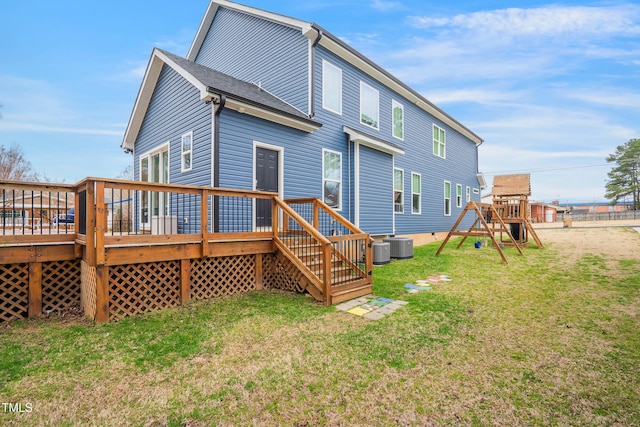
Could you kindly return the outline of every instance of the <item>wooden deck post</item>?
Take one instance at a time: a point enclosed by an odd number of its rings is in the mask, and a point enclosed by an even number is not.
[[[108,213],[104,198],[104,193],[105,183],[102,181],[97,181],[95,186],[96,214],[95,218],[96,226],[96,265],[104,265],[106,260],[105,247],[105,236],[108,231],[107,217]]]
[[[324,296],[325,300],[324,302],[327,307],[331,305],[331,287],[332,279],[331,275],[332,271],[332,261],[331,263],[332,256],[331,251],[332,247],[331,244],[326,244],[322,246],[323,252],[323,272]]]
[[[191,288],[191,259],[180,259],[181,267],[180,295],[180,300],[181,306],[185,304],[190,300]]]
[[[263,290],[264,286],[263,279],[263,257],[261,253],[257,253],[255,256],[255,274],[256,286],[256,290]]]
[[[208,225],[209,219],[208,208],[209,202],[208,200],[209,192],[206,188],[201,191],[201,231],[202,253],[202,257],[208,257],[209,248],[208,233],[209,235]],[[217,212],[212,212],[214,220],[216,218]]]
[[[96,266],[95,228],[96,224],[95,213],[95,193],[94,188],[95,182],[89,179],[86,183],[86,257],[86,262],[91,266]]]
[[[28,317],[32,317],[42,313],[42,263],[38,262],[29,263],[29,283],[28,292],[29,296],[28,303]]]
[[[108,323],[109,319],[109,266],[99,265],[96,268],[96,313],[95,320],[96,324]]]

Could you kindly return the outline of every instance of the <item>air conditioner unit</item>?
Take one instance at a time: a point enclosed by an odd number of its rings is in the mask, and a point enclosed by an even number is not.
[[[390,261],[390,244],[383,242],[375,242],[372,244],[373,258],[373,265],[379,265],[388,264]]]
[[[383,242],[388,242],[390,245],[390,254],[391,258],[404,259],[413,258],[414,255],[413,250],[413,239],[409,238],[392,237],[383,239]]]

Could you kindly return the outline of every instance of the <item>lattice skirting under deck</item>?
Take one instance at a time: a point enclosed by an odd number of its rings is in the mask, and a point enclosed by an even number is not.
[[[79,260],[69,260],[43,263],[42,268],[42,308],[45,313],[65,310],[81,302],[81,268]]]
[[[0,320],[5,321],[27,317],[29,298],[29,268],[27,263],[19,264],[6,264],[0,265]]]
[[[95,319],[96,311],[96,268],[89,266],[86,262],[82,261],[81,264],[81,305],[84,311],[85,315],[92,319]]]
[[[263,280],[265,288],[272,289],[278,289],[296,292],[304,292],[305,286],[307,279],[291,261],[281,252],[273,254],[263,254]]]
[[[180,304],[180,261],[166,261],[160,262],[116,266],[110,267],[109,276],[109,311],[110,319],[120,319],[139,314],[176,306]]]
[[[191,299],[207,299],[227,295],[231,295],[248,292],[256,289],[256,255],[240,255],[238,256],[233,256],[210,258],[204,258],[192,260],[191,269]]]

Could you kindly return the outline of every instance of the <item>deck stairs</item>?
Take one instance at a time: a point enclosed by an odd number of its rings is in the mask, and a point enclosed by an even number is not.
[[[278,203],[285,225],[274,240],[277,249],[288,258],[297,270],[300,287],[327,306],[372,293],[372,239],[322,202],[316,199],[299,199]]]

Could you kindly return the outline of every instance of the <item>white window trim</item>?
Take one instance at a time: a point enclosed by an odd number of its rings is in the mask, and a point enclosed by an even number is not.
[[[422,193],[421,195],[422,183],[421,175],[420,173],[412,172],[411,175],[411,190],[412,194],[411,201],[411,211],[413,215],[421,215]],[[420,181],[420,192],[415,192],[415,190],[413,186],[413,178],[414,176],[418,176]],[[419,197],[418,211],[414,213],[413,196],[417,194]]]
[[[343,170],[342,153],[337,151],[323,148],[322,153],[322,190],[321,188],[322,199],[324,202],[325,181],[335,182],[339,183],[338,207],[333,209],[337,211],[342,211],[343,187],[343,179],[342,181]],[[340,161],[340,180],[329,179],[325,178],[325,154],[327,152],[339,155]]]
[[[451,212],[452,208],[451,203],[451,182],[445,180],[444,182],[443,189],[444,203],[443,210],[444,216],[451,216]],[[449,185],[449,194],[447,198],[446,188],[448,183]],[[446,210],[447,202],[448,201],[449,208],[449,212],[447,214]]]
[[[462,185],[460,184],[456,184],[456,206],[457,208],[461,208],[462,206],[463,195],[462,190]]]
[[[392,126],[391,132],[393,137],[400,140],[404,141],[405,129],[405,121],[404,108],[403,104],[402,104],[395,100],[392,100],[391,123],[391,128]],[[395,129],[395,125],[394,121],[395,119],[394,115],[394,111],[396,108],[400,108],[402,112],[402,137],[400,137],[396,136],[394,131]]]
[[[480,192],[478,188],[473,188],[473,194],[480,194]]]
[[[166,184],[171,183],[171,148],[170,141],[167,142],[159,146],[140,155],[138,160],[139,166],[138,182],[153,182],[150,181],[152,173],[151,168],[151,157],[159,153],[166,151],[167,155],[167,182],[161,182]],[[149,205],[148,218],[148,222],[142,222],[142,211],[143,207],[142,198],[140,195],[140,202],[138,210],[138,220],[141,226],[146,227],[151,225],[151,192],[147,192],[148,194],[147,202]],[[146,157],[148,164],[148,181],[142,181],[142,162]],[[161,181],[165,179],[164,178],[161,173]]]
[[[466,186],[466,201],[468,204],[471,200],[471,188],[468,186]]]
[[[188,172],[192,170],[193,166],[193,147],[194,143],[193,136],[193,130],[182,135],[180,140],[181,148],[181,172]],[[184,150],[184,138],[189,136],[191,141],[189,150]],[[185,155],[189,154],[190,162],[190,167],[185,169]]]
[[[393,183],[394,203],[394,214],[404,214],[405,210],[404,209],[405,204],[404,177],[405,177],[403,169],[394,167]],[[396,190],[395,188],[395,175],[396,171],[400,171],[402,174],[402,186],[401,190]],[[395,194],[396,191],[400,192],[402,196],[401,210],[400,211],[396,211]]]
[[[434,123],[432,128],[433,130],[438,129],[438,130],[443,132],[444,137],[444,141],[440,141],[436,139],[436,137],[435,132],[432,131],[433,135],[432,136],[432,148],[437,142],[438,144],[438,151],[434,150],[433,154],[438,157],[443,158],[441,159],[446,159],[446,133],[445,129],[442,128],[435,124]],[[443,155],[440,155],[440,145],[444,146],[443,147]],[[439,131],[438,134],[440,133]]]
[[[359,119],[361,124],[370,128],[377,130],[379,130],[380,122],[380,102],[379,91],[373,87],[362,81],[360,81],[360,110]],[[373,126],[364,122],[362,119],[363,109],[363,87],[367,87],[373,91],[377,94],[377,105],[376,120],[377,126]]]
[[[324,110],[330,111],[337,114],[342,115],[343,101],[343,94],[342,85],[343,87],[342,78],[342,69],[338,67],[330,62],[323,59],[322,64],[323,75],[322,78],[322,106]],[[339,91],[340,109],[338,110],[331,108],[325,104],[325,94],[328,89],[331,89],[326,85],[325,72],[325,67],[331,67],[339,72],[340,76]]]

